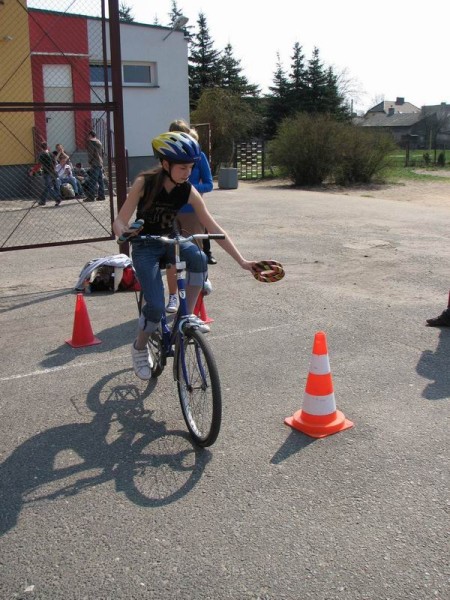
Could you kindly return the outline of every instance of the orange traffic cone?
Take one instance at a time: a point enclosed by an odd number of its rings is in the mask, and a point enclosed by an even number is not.
[[[309,372],[305,390],[303,408],[284,420],[286,424],[314,438],[321,438],[352,427],[353,423],[347,419],[341,411],[336,410],[335,400],[327,347],[325,332],[317,332],[315,336]]]
[[[82,293],[78,293],[77,296],[75,310],[72,338],[71,340],[65,340],[68,344],[75,348],[100,344],[102,341],[95,337],[92,330],[84,298]]]
[[[198,317],[205,323],[212,323],[214,320],[207,315],[206,309],[204,301],[204,296],[203,292],[200,292],[196,304],[194,308],[194,314]]]

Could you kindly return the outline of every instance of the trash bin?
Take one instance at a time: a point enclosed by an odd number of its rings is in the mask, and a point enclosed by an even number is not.
[[[225,168],[223,167],[219,169],[218,180],[218,187],[221,189],[236,189],[238,186],[238,172],[237,168]]]

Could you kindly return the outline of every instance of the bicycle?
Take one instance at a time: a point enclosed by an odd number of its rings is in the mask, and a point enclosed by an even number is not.
[[[193,317],[187,311],[186,294],[185,263],[180,261],[180,244],[190,241],[209,239],[225,239],[225,234],[210,234],[205,233],[190,235],[186,237],[176,234],[172,239],[166,236],[150,235],[121,236],[118,241],[132,240],[158,240],[166,244],[174,246],[179,304],[179,309],[170,325],[164,312],[158,328],[150,337],[148,344],[153,362],[152,377],[159,377],[165,368],[168,358],[173,358],[173,376],[176,383],[183,416],[187,427],[195,443],[202,447],[211,446],[216,440],[220,431],[222,412],[221,390],[218,369],[210,346]],[[140,290],[137,301],[139,315],[141,312],[144,299]],[[140,229],[138,221],[129,228]]]

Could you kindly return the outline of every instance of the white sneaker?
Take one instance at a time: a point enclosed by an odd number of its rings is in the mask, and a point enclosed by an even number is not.
[[[177,312],[178,308],[178,299],[176,294],[171,294],[170,293],[168,302],[166,308],[166,312],[171,313],[173,313]]]
[[[147,345],[144,350],[137,350],[133,342],[132,349],[132,354],[133,366],[135,374],[141,379],[147,381],[151,379],[152,373],[153,361]]]
[[[197,316],[192,314],[193,315],[189,315],[188,327],[189,326],[193,326],[199,329],[200,332],[206,333],[210,332],[210,327],[203,321],[198,317]]]

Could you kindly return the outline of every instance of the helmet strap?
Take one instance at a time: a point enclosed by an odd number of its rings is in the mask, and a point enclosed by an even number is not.
[[[173,179],[171,175],[172,168],[173,164],[170,162],[166,160],[164,161],[167,162],[168,166],[168,170],[163,167],[164,170],[171,181],[174,185],[179,186],[180,184]]]

